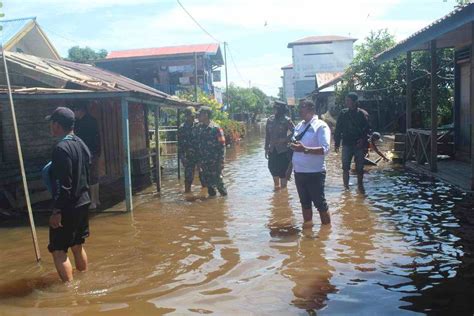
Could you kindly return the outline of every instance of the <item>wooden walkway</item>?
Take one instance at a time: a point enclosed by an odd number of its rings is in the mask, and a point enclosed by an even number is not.
[[[438,172],[431,172],[428,165],[421,165],[414,162],[406,162],[406,166],[407,168],[444,181],[448,182],[448,183],[457,187],[463,191],[474,194],[474,192],[471,187],[472,169],[470,164],[463,162],[455,160],[442,160],[438,162]]]

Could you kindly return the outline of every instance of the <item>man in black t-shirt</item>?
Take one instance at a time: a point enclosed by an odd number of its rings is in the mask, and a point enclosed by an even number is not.
[[[345,189],[349,189],[349,174],[352,158],[354,158],[356,168],[358,183],[358,189],[360,193],[365,193],[363,181],[365,158],[368,146],[368,136],[371,130],[368,117],[368,113],[364,110],[358,107],[358,97],[356,93],[352,92],[347,95],[345,100],[347,109],[342,110],[337,120],[334,136],[335,140],[335,151],[338,152],[342,139],[342,158],[343,180]]]
[[[50,239],[48,249],[52,254],[57,271],[63,281],[67,282],[73,279],[72,266],[67,255],[67,251],[70,247],[74,255],[76,270],[87,271],[87,256],[83,246],[85,238],[89,236],[88,209],[91,201],[89,194],[89,184],[91,157],[90,151],[83,141],[73,133],[75,118],[74,114],[69,108],[59,107],[46,119],[50,121],[51,133],[54,137],[59,137],[60,141],[54,147],[50,172],[53,201],[52,208],[52,214],[49,221],[50,227],[49,235]]]

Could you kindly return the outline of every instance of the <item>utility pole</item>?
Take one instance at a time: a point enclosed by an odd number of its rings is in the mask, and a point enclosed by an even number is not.
[[[226,98],[226,102],[228,109],[229,114],[230,112],[229,96],[228,83],[228,73],[227,68],[228,70],[227,61],[226,53],[227,47],[227,42],[224,42],[224,55],[225,69],[226,87],[226,93],[225,91]]]
[[[194,52],[194,88],[194,101],[197,102],[198,100],[198,80],[197,63],[197,54],[198,53]]]

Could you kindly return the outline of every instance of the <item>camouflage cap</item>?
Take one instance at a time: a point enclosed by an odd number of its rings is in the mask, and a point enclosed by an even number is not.
[[[184,113],[185,115],[194,116],[196,113],[196,111],[194,107],[193,106],[189,106],[185,108]]]

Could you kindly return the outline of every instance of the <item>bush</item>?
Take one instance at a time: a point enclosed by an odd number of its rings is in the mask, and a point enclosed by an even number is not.
[[[224,131],[227,145],[237,142],[246,135],[246,126],[244,123],[233,120],[229,118],[229,114],[221,110],[223,105],[216,101],[213,97],[206,94],[200,91],[198,95],[198,103],[212,108],[213,114],[212,120],[218,124]],[[191,101],[195,100],[191,94],[182,94],[178,97]]]

